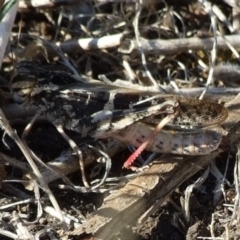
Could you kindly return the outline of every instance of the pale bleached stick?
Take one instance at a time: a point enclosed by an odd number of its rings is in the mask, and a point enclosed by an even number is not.
[[[76,39],[61,43],[60,46],[61,50],[66,53],[76,52],[77,51],[78,52],[84,50],[104,49],[109,48],[117,47],[119,46],[124,35],[121,33],[119,34],[105,36],[98,38],[86,38]]]

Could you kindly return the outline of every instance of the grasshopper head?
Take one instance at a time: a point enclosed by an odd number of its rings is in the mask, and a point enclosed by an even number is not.
[[[37,79],[37,65],[30,61],[25,60],[18,63],[16,67],[13,72],[13,74],[11,78],[10,87],[12,95],[13,98],[15,102],[20,103],[24,103],[28,98],[32,92],[35,85],[36,85]]]

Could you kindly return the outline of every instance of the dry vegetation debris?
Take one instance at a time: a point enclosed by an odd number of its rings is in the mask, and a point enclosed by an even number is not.
[[[237,1],[156,1],[127,0],[111,1],[104,0],[88,1],[69,0],[41,1],[26,1],[20,0],[18,8],[14,7],[10,11],[17,10],[16,19],[11,29],[10,40],[0,26],[3,50],[8,43],[2,62],[0,85],[0,123],[2,127],[0,149],[0,229],[1,239],[91,239],[92,235],[97,239],[200,239],[206,238],[233,239],[239,235],[239,189],[238,144],[239,98],[235,97],[240,90],[239,85],[240,11]],[[40,119],[29,132],[25,142],[19,137],[35,113],[35,109],[23,109],[13,102],[9,85],[16,64],[26,59],[31,61],[46,72],[50,71],[59,78],[58,71],[72,74],[83,81],[91,81],[95,79],[120,87],[124,86],[156,92],[206,97],[226,103],[231,117],[224,123],[227,130],[234,128],[229,134],[227,143],[222,144],[220,148],[207,156],[195,157],[182,157],[170,155],[154,156],[157,160],[150,168],[138,174],[120,168],[130,151],[118,152],[125,147],[109,140],[100,141],[95,147],[112,157],[112,168],[96,161],[102,155],[94,149],[82,146],[87,179],[98,184],[104,174],[108,177],[102,186],[87,192],[80,177],[79,162],[55,128],[45,121]],[[31,150],[44,162],[44,166],[32,160]],[[69,133],[76,143],[82,142],[78,134]],[[144,153],[143,158],[147,159],[151,153]],[[13,21],[14,12],[9,18]]]

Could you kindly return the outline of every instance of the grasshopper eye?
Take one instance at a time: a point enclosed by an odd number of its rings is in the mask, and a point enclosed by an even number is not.
[[[35,87],[37,80],[37,66],[33,63],[29,61],[21,61],[16,67],[13,72],[12,79],[11,77],[10,87],[12,95],[14,101],[18,103],[22,103],[26,101],[32,92],[34,87]]]

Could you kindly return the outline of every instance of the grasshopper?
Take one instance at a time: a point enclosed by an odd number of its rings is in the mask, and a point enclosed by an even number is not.
[[[222,105],[212,101],[178,96],[174,95],[166,95],[117,87],[97,81],[88,83],[79,81],[69,74],[65,72],[51,72],[41,70],[34,64],[27,61],[22,61],[17,67],[13,78],[11,82],[11,89],[14,100],[26,106],[34,106],[46,116],[48,120],[56,126],[61,126],[65,128],[79,133],[83,137],[89,136],[96,139],[107,138],[115,138],[125,143],[139,147],[151,134],[154,130],[155,126],[170,114],[175,114],[163,128],[163,129],[152,136],[146,149],[153,152],[170,153],[186,155],[205,155],[217,149],[222,139],[223,131],[216,130],[221,123],[224,122],[228,115],[227,109]],[[123,166],[128,167],[131,163],[131,161]]]

